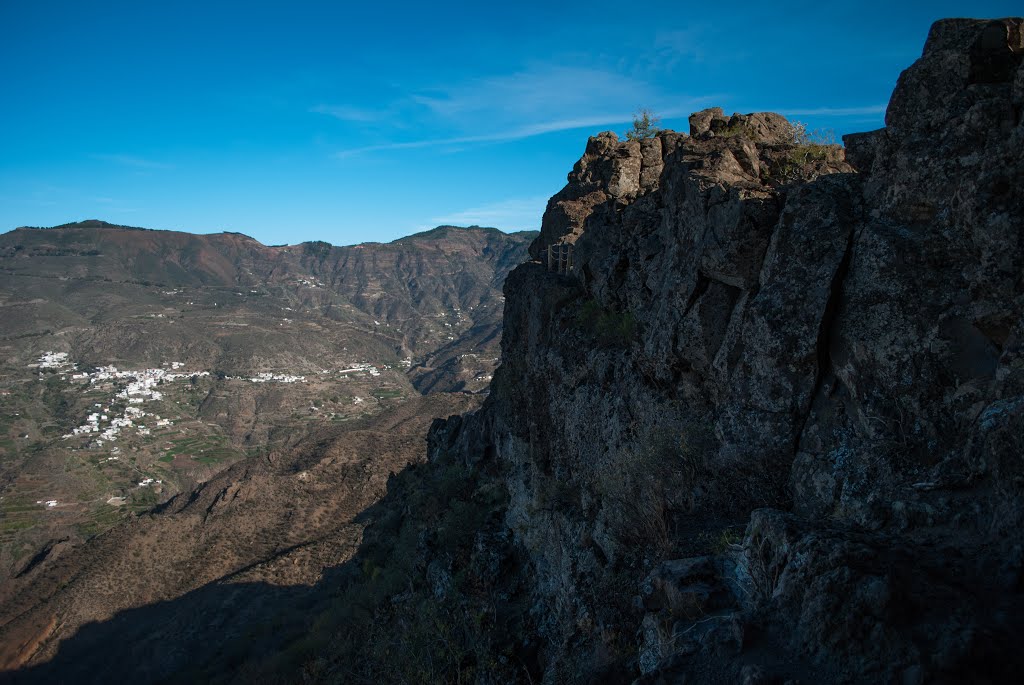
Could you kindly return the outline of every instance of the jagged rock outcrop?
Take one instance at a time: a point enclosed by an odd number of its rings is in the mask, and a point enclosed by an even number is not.
[[[591,138],[566,187],[551,199],[531,255],[537,260],[551,243],[573,244],[573,274],[551,273],[539,262],[522,265],[507,278],[502,362],[483,410],[433,427],[430,449],[436,461],[451,459],[497,467],[510,496],[506,522],[527,556],[548,682],[642,675],[643,682],[963,682],[1002,682],[1023,665],[1013,646],[1022,626],[1024,477],[1024,190],[1024,51],[1021,19],[989,21],[955,19],[933,25],[921,58],[901,75],[881,130],[845,138],[846,148],[809,142],[780,115],[726,115],[719,109],[694,114],[689,136],[667,131],[648,141],[619,142],[610,132]]]

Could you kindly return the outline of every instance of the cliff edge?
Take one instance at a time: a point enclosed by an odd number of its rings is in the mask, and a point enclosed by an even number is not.
[[[1024,499],[1024,189],[1024,20],[949,19],[933,24],[921,58],[901,75],[887,111],[885,129],[845,137],[845,148],[802,141],[788,121],[772,113],[726,116],[718,108],[694,114],[689,135],[666,131],[649,140],[622,142],[608,132],[592,138],[563,190],[550,200],[532,256],[507,279],[502,363],[481,411],[433,426],[431,458],[493,472],[510,494],[504,521],[524,559],[520,565],[541,642],[537,658],[547,682],[640,677],[641,682],[899,682],[1003,682],[1024,666],[1017,644],[1024,619]],[[572,245],[571,268],[552,272],[543,258],[550,245]]]

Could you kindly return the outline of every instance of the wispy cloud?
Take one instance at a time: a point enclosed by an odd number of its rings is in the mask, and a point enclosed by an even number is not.
[[[659,31],[655,36],[652,47],[644,60],[648,68],[670,71],[676,68],[679,64],[687,62],[704,62],[708,57],[709,52],[713,52],[713,46],[709,44],[709,33],[707,27],[698,27],[694,26],[683,29],[670,31]]]
[[[449,120],[475,119],[482,113],[506,122],[524,119],[551,119],[555,113],[606,110],[610,102],[649,103],[659,95],[656,89],[645,81],[604,69],[537,64],[517,72],[474,79],[430,92],[411,95],[412,100],[440,117]]]
[[[321,104],[310,109],[311,112],[328,115],[337,119],[348,122],[366,123],[379,121],[382,117],[383,111],[357,107],[349,105],[331,105]]]
[[[539,122],[485,134],[432,138],[410,141],[381,143],[338,151],[335,156],[341,159],[372,152],[486,143],[497,143],[518,140],[560,131],[623,125],[632,121],[633,111],[611,113],[604,115]],[[717,96],[706,97],[688,100],[687,105],[657,111],[663,119],[685,116],[714,100]]]
[[[140,211],[139,208],[126,205],[123,200],[107,197],[99,196],[92,198],[95,203],[104,205],[103,211],[115,213],[131,213]]]
[[[173,168],[173,165],[153,160],[143,158],[131,155],[119,154],[96,154],[91,156],[97,160],[109,162],[133,168],[147,170],[161,170]]]
[[[473,225],[490,226],[508,230],[533,229],[539,228],[541,220],[547,201],[547,195],[522,198],[513,198],[453,212],[431,219],[433,225],[451,225],[464,226]],[[428,228],[433,226],[420,227]]]
[[[334,154],[341,159],[374,152],[475,145],[519,140],[564,130],[616,126],[630,122],[636,107],[649,106],[665,118],[689,114],[719,96],[693,97],[669,97],[646,80],[607,69],[546,64],[534,64],[514,72],[469,79],[458,83],[420,89],[374,110],[346,105],[336,106],[319,105],[312,110],[361,126],[369,123],[390,122],[389,131],[377,127],[376,138],[385,140],[400,129],[421,131],[419,138],[374,143],[342,150]]]
[[[343,150],[336,153],[336,157],[344,158],[359,154],[376,151],[400,150],[453,145],[461,145],[477,143],[491,143],[517,140],[559,131],[616,124],[629,120],[629,115],[611,115],[607,116],[570,119],[532,124],[513,129],[485,134],[437,138],[402,142],[384,143]]]
[[[832,107],[810,108],[803,109],[797,108],[782,108],[768,111],[774,111],[785,116],[859,116],[877,114],[883,114],[886,110],[887,104],[876,104],[874,105],[847,107]]]

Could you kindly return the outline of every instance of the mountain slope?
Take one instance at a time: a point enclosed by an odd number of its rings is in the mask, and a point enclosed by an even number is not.
[[[49,229],[21,228],[0,237],[0,578],[23,573],[42,550],[51,558],[132,513],[143,512],[178,492],[187,491],[235,461],[288,449],[315,430],[371,415],[426,390],[478,392],[486,387],[498,356],[502,305],[501,284],[509,268],[523,259],[532,233],[508,235],[494,229],[443,227],[391,243],[337,247],[322,243],[269,247],[241,234],[198,235],[124,227],[91,220]]]
[[[18,317],[7,317],[0,339],[40,333],[83,318],[103,327],[153,312],[207,312],[214,307],[266,316],[272,312],[295,311],[360,328],[378,342],[361,344],[391,347],[395,356],[417,356],[432,352],[474,325],[496,325],[500,318],[500,286],[506,272],[521,261],[532,233],[505,234],[493,229],[443,227],[388,243],[337,247],[321,242],[271,248],[241,234],[200,235],[119,227],[91,221],[48,229],[19,229],[0,236],[0,290],[8,306],[21,306]],[[110,359],[132,352],[116,349],[112,342],[99,351]],[[55,302],[64,309],[51,311]]]
[[[331,592],[331,584],[318,582],[349,558],[358,547],[365,522],[356,517],[383,495],[390,475],[425,459],[423,436],[432,418],[469,410],[479,404],[479,398],[464,394],[436,394],[414,399],[352,426],[317,430],[289,452],[238,462],[189,493],[176,496],[157,510],[116,527],[38,569],[0,586],[0,663],[6,669],[51,658],[63,640],[78,633],[95,636],[89,622],[107,622],[122,611],[137,609],[147,622],[133,621],[131,627],[113,624],[100,640],[126,646],[124,654],[91,646],[55,675],[59,682],[91,682],[129,672],[130,653],[148,643],[163,654],[137,662],[134,677],[151,681],[185,673],[195,664],[214,659],[229,635],[245,635],[245,623],[227,626],[245,615],[263,622],[269,613],[279,614],[278,627],[304,625],[295,608],[325,601]],[[169,608],[174,600],[189,604],[185,613]],[[279,647],[282,634],[264,636]]]

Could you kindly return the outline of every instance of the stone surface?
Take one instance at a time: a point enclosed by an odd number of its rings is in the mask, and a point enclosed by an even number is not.
[[[536,259],[550,243],[574,243],[575,273],[556,276],[537,263],[520,266],[507,279],[503,359],[483,410],[436,428],[434,440],[464,460],[492,464],[511,495],[506,523],[529,559],[549,682],[581,679],[580,646],[607,643],[607,625],[634,625],[637,638],[625,663],[646,682],[955,682],[968,678],[1002,682],[1022,665],[1012,642],[1020,632],[1024,466],[1024,342],[1024,225],[1021,20],[956,20],[936,22],[920,59],[901,75],[886,115],[886,129],[846,137],[846,150],[808,143],[783,117],[768,113],[728,116],[716,108],[691,115],[689,136],[662,131],[654,141],[621,144],[612,133],[593,137],[564,189],[552,198],[531,253]],[[629,612],[596,588],[620,588],[640,588]],[[735,521],[748,521],[742,545],[727,536]]]

